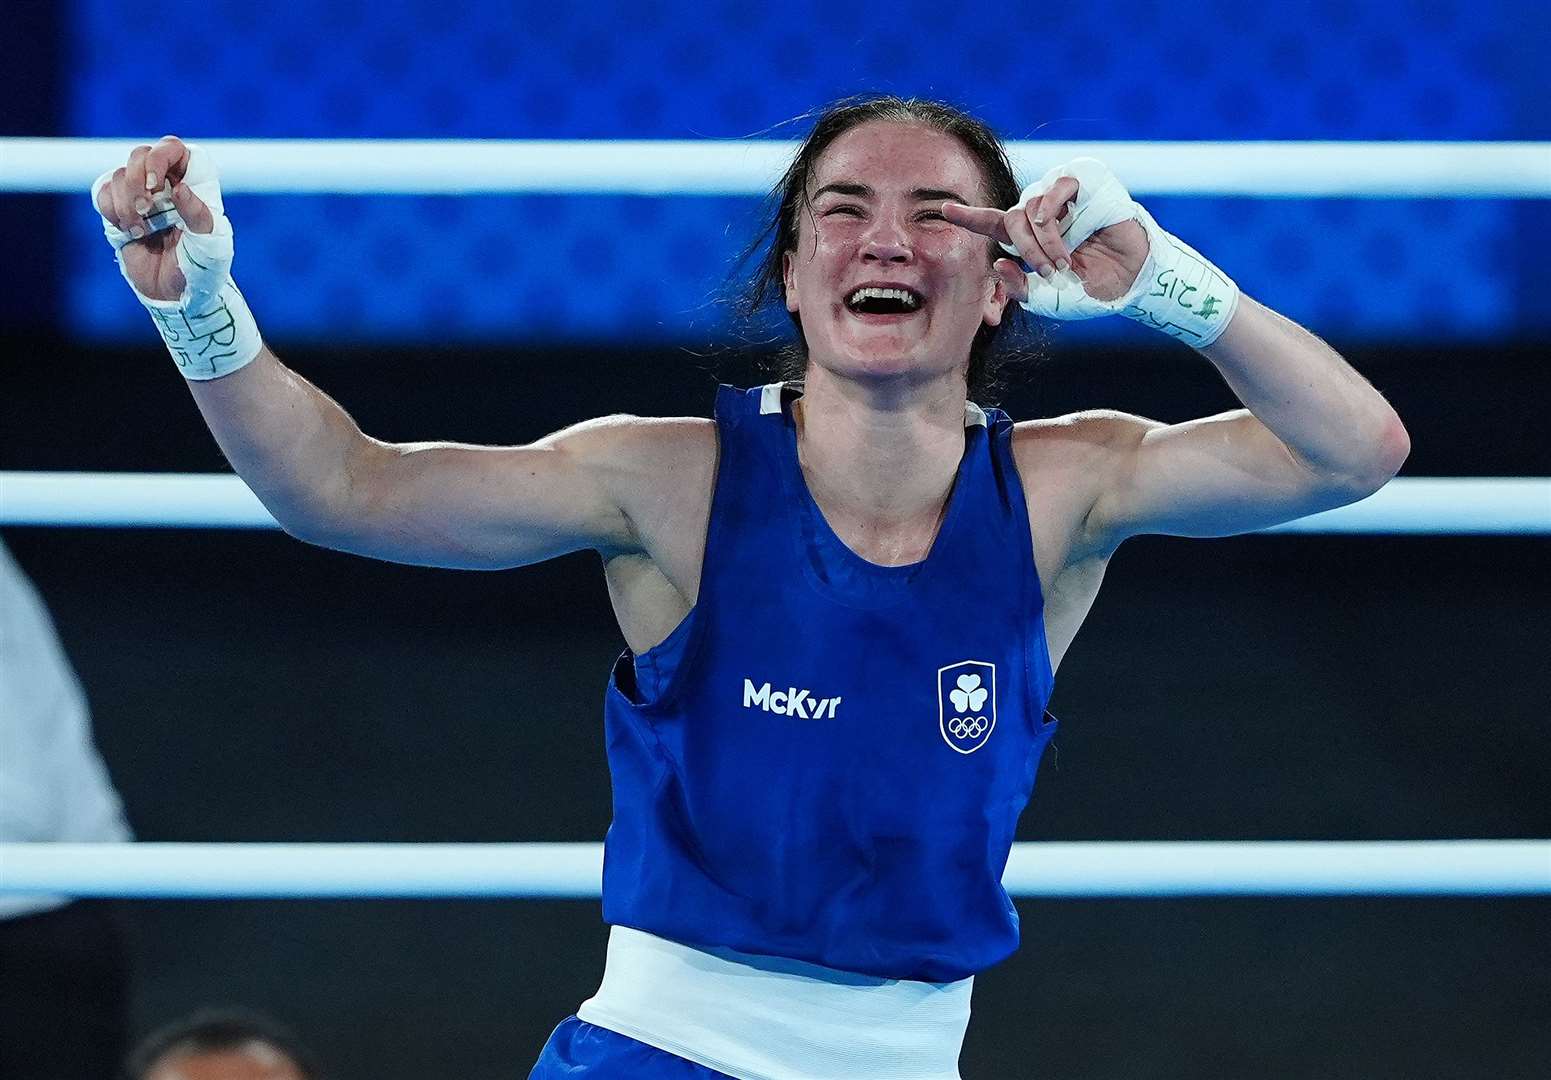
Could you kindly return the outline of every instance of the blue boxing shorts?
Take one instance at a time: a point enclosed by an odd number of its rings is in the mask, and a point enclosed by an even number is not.
[[[530,1075],[529,1080],[680,1080],[731,1080],[726,1075],[613,1031],[586,1022],[573,1015],[562,1021],[552,1033]]]

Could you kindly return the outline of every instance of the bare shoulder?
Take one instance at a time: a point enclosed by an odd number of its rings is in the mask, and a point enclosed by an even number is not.
[[[1104,457],[1134,445],[1147,430],[1161,426],[1159,422],[1112,409],[1091,409],[1055,417],[1021,421],[1014,424],[1013,444],[1020,468],[1027,464],[1034,465],[1039,458],[1053,465],[1074,460],[1089,465]]]
[[[709,470],[714,466],[717,442],[715,421],[700,417],[643,417],[628,415],[614,415],[587,422],[570,431],[588,430],[598,435],[600,451],[606,444],[606,457],[611,468],[639,483],[655,488],[652,482],[663,474],[681,470]],[[665,478],[682,484],[684,476]],[[661,486],[671,487],[671,482]]]
[[[709,508],[717,455],[716,422],[703,417],[646,417],[615,415],[591,421],[565,432],[589,440],[591,453],[603,473],[606,486],[629,522],[640,552],[652,555],[667,555],[661,548],[683,529],[703,531]]]
[[[716,438],[714,421],[701,417],[645,417],[626,414],[614,414],[581,422],[561,430],[541,441],[564,440],[610,466],[627,469],[633,466],[644,469],[671,464],[686,464],[709,450],[714,453]]]
[[[1035,531],[1036,551],[1048,554],[1056,563],[1048,568],[1054,573],[1071,563],[1112,554],[1087,530],[1088,514],[1146,432],[1160,423],[1116,410],[1097,409],[1015,423],[1011,445]]]

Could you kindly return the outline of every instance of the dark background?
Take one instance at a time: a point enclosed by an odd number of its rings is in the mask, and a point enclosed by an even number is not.
[[[598,708],[608,665],[620,647],[594,555],[504,573],[453,572],[382,564],[306,546],[277,532],[9,528],[4,537],[47,598],[91,697],[99,742],[141,840],[597,841],[607,827],[610,803]],[[1127,543],[1060,673],[1052,708],[1063,724],[1020,830],[1020,840],[1513,838],[1551,836],[1551,679],[1545,659],[1551,592],[1540,538],[1252,537],[1204,541],[1146,538]],[[963,1064],[965,1077],[1536,1077],[1551,1054],[1551,902],[1541,899],[1021,900],[1025,942],[1016,957],[981,977]],[[522,1077],[550,1028],[597,987],[606,933],[595,902],[441,901],[127,902],[136,962],[137,1031],[214,1000],[254,1004],[297,1024],[344,1079]],[[339,399],[374,436],[516,442],[600,413],[707,414],[716,373],[685,351],[291,351],[283,358]],[[224,465],[171,364],[159,349],[85,350],[60,339],[14,337],[0,419],[4,468],[213,471]],[[1414,438],[1409,475],[1547,475],[1551,466],[1539,419],[1546,381],[1542,348],[1525,344],[1480,351],[1351,348],[1350,359],[1396,403]],[[1003,402],[1019,418],[1105,404],[1175,421],[1232,404],[1211,366],[1167,342],[1149,353],[1062,347],[1059,335]],[[753,381],[748,364],[731,361],[719,374]]]

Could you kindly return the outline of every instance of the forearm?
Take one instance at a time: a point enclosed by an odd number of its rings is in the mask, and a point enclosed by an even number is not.
[[[215,166],[201,150],[170,135],[153,146],[136,147],[124,167],[102,174],[92,186],[92,200],[123,275],[149,313],[209,427],[232,466],[286,530],[305,539],[326,538],[351,511],[360,464],[379,443],[366,438],[348,415],[321,391],[285,367],[263,343],[255,319],[230,274],[235,244],[233,227],[225,215]]]
[[[1394,475],[1410,451],[1409,437],[1401,420],[1389,403],[1335,351],[1303,328],[1244,295],[1234,317],[1217,341],[1201,351],[1218,369],[1243,404],[1310,470],[1353,487],[1377,488]]]
[[[228,375],[208,381],[189,381],[189,388],[215,439],[235,470],[288,532],[305,538],[319,535],[335,522],[348,502],[352,466],[368,441],[343,409],[309,382],[283,365],[266,346],[250,363]]]

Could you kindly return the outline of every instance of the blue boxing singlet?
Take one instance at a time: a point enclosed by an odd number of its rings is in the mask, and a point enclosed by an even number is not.
[[[1012,423],[1003,411],[967,406],[965,450],[939,533],[927,559],[907,566],[881,567],[854,554],[833,533],[809,493],[800,469],[790,405],[800,390],[774,384],[750,390],[720,387],[715,404],[720,450],[697,605],[665,641],[639,656],[621,655],[608,686],[604,712],[615,816],[607,836],[603,881],[604,921],[705,949],[720,947],[892,979],[945,982],[964,978],[1007,957],[1017,946],[1019,918],[1001,883],[1018,817],[1029,799],[1039,758],[1056,725],[1043,719],[1053,681],[1026,506],[1011,452]]]

